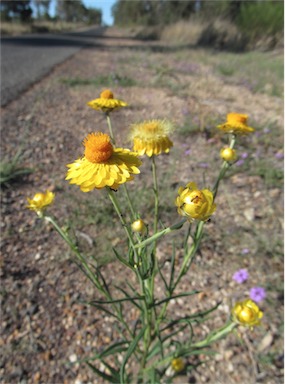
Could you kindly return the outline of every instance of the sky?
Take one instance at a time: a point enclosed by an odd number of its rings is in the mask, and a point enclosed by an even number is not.
[[[114,4],[117,0],[82,0],[83,4],[88,8],[94,8],[101,9],[103,22],[104,24],[111,25],[113,24],[113,18],[111,14],[111,9]],[[50,15],[53,16],[55,15],[56,0],[51,0],[50,9]]]

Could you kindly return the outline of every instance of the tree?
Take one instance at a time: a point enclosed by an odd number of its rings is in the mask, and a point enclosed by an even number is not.
[[[34,3],[37,10],[37,17],[38,19],[45,18],[45,19],[49,18],[49,9],[51,0],[33,0]]]
[[[1,0],[0,4],[1,18],[8,20],[14,19],[18,19],[23,22],[31,22],[32,10],[30,6],[30,0]]]
[[[112,12],[114,19],[114,23],[117,25],[128,25],[132,24],[145,25],[167,24],[175,22],[182,19],[188,19],[195,10],[196,0],[140,0],[136,1],[120,0],[116,2],[112,8]]]
[[[94,8],[89,9],[85,7],[81,0],[57,0],[57,4],[56,9],[58,19],[69,22],[81,22],[89,24],[101,24],[102,18],[102,14],[101,10]]]

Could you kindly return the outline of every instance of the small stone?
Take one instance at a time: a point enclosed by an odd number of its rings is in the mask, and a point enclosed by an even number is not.
[[[234,353],[232,350],[227,350],[224,352],[224,356],[225,360],[229,360],[233,357]]]
[[[243,213],[247,220],[249,221],[253,221],[255,216],[254,208],[247,208],[249,209],[245,209]]]
[[[41,255],[38,251],[35,256],[35,260],[39,260],[41,257]]]
[[[75,363],[77,360],[77,355],[75,354],[73,354],[69,356],[69,360],[71,363]]]
[[[274,338],[272,333],[267,333],[263,338],[259,344],[257,348],[258,353],[259,352],[262,352],[268,348],[273,342]]]

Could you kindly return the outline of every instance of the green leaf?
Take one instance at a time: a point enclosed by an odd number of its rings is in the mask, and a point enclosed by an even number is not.
[[[129,297],[119,299],[115,299],[107,301],[98,301],[94,300],[90,302],[91,305],[91,303],[95,305],[96,304],[103,305],[116,303],[120,303],[126,301],[142,300],[145,298],[142,296],[138,296],[140,297],[133,297],[127,298]]]
[[[127,350],[127,346],[125,345],[129,345],[129,342],[127,341],[122,341],[114,343],[99,354],[98,353],[98,358],[104,358],[110,355],[123,352],[123,351]]]
[[[112,383],[116,382],[115,380],[114,382],[114,377],[107,374],[103,372],[98,369],[92,364],[88,362],[85,363],[94,371],[92,372],[94,372],[99,376],[103,378],[104,380],[109,382]]]
[[[114,287],[123,293],[131,300],[132,298],[127,291],[122,288],[118,286],[116,286]],[[137,304],[135,300],[132,301],[135,306],[141,310],[142,310],[142,308],[138,303]]]
[[[125,367],[127,363],[128,360],[135,350],[140,340],[144,335],[146,328],[146,326],[144,326],[138,334],[133,340],[129,346],[123,361],[122,364],[120,371],[120,383],[123,384],[125,383],[125,378],[124,380],[125,374]]]
[[[185,292],[177,295],[166,298],[160,301],[153,304],[153,306],[157,306],[169,301],[176,298],[187,296],[189,296],[200,293],[200,291],[195,290],[190,292]]]
[[[171,273],[170,271],[170,276],[169,285],[170,289],[172,289],[174,277],[175,267],[175,246],[173,241],[172,245],[172,249],[173,249],[172,253],[170,269]]]
[[[163,282],[167,291],[169,291],[169,287],[167,283],[165,278],[164,277],[160,267],[158,265],[158,271],[162,280],[163,280]]]
[[[134,272],[135,270],[132,265],[128,263],[128,262],[124,257],[119,254],[115,248],[113,248],[113,250],[115,254],[119,261],[125,265],[129,268],[133,270]]]
[[[116,318],[116,319],[120,320],[119,317],[112,312],[106,308],[105,307],[93,302],[84,302],[84,303],[95,307],[98,308],[98,309],[103,311],[109,315]]]

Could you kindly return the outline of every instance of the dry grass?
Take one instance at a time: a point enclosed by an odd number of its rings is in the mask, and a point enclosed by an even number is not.
[[[234,50],[240,50],[244,48],[246,44],[246,41],[235,25],[228,21],[223,19],[216,19],[213,21],[208,22],[201,19],[191,19],[187,21],[180,21],[172,25],[170,25],[164,28],[161,33],[161,40],[177,44],[211,46],[215,48],[222,49],[224,48]]]
[[[166,27],[162,30],[161,36],[161,40],[173,43],[196,45],[199,39],[203,32],[207,27],[208,23],[196,20],[190,20],[188,21],[180,21]]]
[[[54,32],[60,32],[69,31],[81,28],[87,26],[82,23],[76,23],[57,21],[59,22],[47,21],[37,21],[30,24],[18,23],[20,22],[1,22],[0,30],[2,35],[13,36],[31,33]]]

